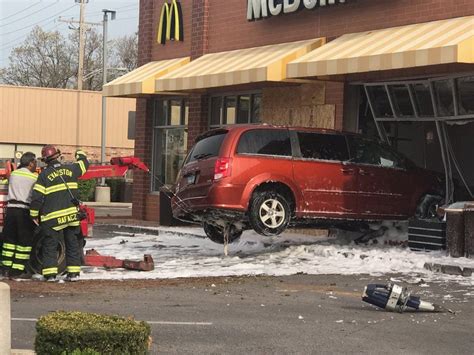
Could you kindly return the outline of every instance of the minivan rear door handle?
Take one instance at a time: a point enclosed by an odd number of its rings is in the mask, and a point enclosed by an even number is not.
[[[342,168],[341,171],[344,175],[354,175],[355,171],[354,169],[348,168]]]

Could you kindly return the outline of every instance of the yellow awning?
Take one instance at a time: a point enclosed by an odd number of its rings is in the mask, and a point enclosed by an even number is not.
[[[288,66],[288,77],[293,78],[299,78],[345,74],[416,67],[452,63],[474,63],[474,16],[470,16],[372,31],[344,35],[292,62]]]
[[[177,91],[219,87],[268,81],[281,81],[287,79],[286,68],[289,62],[324,44],[324,38],[287,43],[209,54],[203,56],[175,71],[156,80],[155,86],[157,91]]]
[[[175,70],[190,62],[189,56],[184,58],[181,58],[151,62],[144,65],[120,77],[105,85],[103,89],[103,96],[138,96],[144,94],[155,94],[155,80],[158,78]]]

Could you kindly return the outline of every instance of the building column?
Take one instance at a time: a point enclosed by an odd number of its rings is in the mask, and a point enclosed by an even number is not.
[[[207,53],[208,51],[208,40],[209,18],[209,0],[193,0],[192,13],[192,20],[191,43],[191,59],[193,60]]]
[[[151,168],[152,157],[153,129],[153,100],[149,99],[137,99],[136,120],[135,151],[135,155],[143,160],[146,165]],[[150,175],[140,170],[135,170],[133,174],[133,203],[132,216],[136,219],[145,219],[147,207],[146,204],[146,197],[150,191],[151,182]]]
[[[139,98],[136,105],[136,120],[135,155],[144,161],[144,162],[151,169],[152,139],[152,131],[153,99]],[[138,65],[141,66],[152,60],[152,45],[154,37],[153,32],[153,17],[155,4],[155,0],[140,0],[140,19],[138,51]],[[133,218],[141,220],[145,219],[146,215],[146,196],[149,195],[151,183],[149,174],[135,169],[133,179],[133,201],[132,214]]]
[[[208,52],[208,40],[209,18],[209,0],[193,0],[192,19],[191,48],[191,59],[194,60],[202,56]],[[207,95],[189,95],[189,102],[188,136],[188,150],[193,146],[196,137],[208,129],[208,118],[209,100]]]
[[[344,98],[344,94],[345,82],[326,82],[325,95],[325,104],[331,104],[335,106],[335,117],[334,130],[343,130]]]
[[[189,109],[188,132],[188,150],[194,145],[194,141],[201,133],[205,132],[208,128],[208,119],[209,101],[208,96],[200,95],[191,95],[189,98]]]

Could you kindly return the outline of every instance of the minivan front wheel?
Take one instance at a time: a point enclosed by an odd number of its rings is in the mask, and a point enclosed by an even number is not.
[[[438,206],[442,203],[443,199],[441,196],[432,194],[426,194],[421,198],[417,207],[415,217],[419,219],[433,219],[437,218],[437,210]]]
[[[284,196],[275,191],[263,191],[256,194],[252,201],[249,215],[250,223],[255,231],[259,234],[266,236],[271,236],[280,234],[286,229],[289,223],[291,214],[290,205]]]

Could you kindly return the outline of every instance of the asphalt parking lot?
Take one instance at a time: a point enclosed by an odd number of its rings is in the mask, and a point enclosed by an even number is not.
[[[427,300],[441,304],[454,310],[457,314],[443,313],[388,313],[361,302],[361,292],[367,283],[384,283],[390,280],[397,280],[398,275],[376,277],[365,275],[295,275],[279,277],[232,277],[177,279],[172,280],[84,281],[74,284],[48,284],[36,282],[9,282],[12,289],[12,335],[14,348],[32,349],[35,335],[35,318],[54,310],[77,310],[131,316],[151,323],[153,340],[152,353],[235,354],[248,353],[271,354],[306,353],[426,354],[472,354],[474,346],[473,288],[450,282],[429,283],[421,281],[417,284],[402,283]]]

